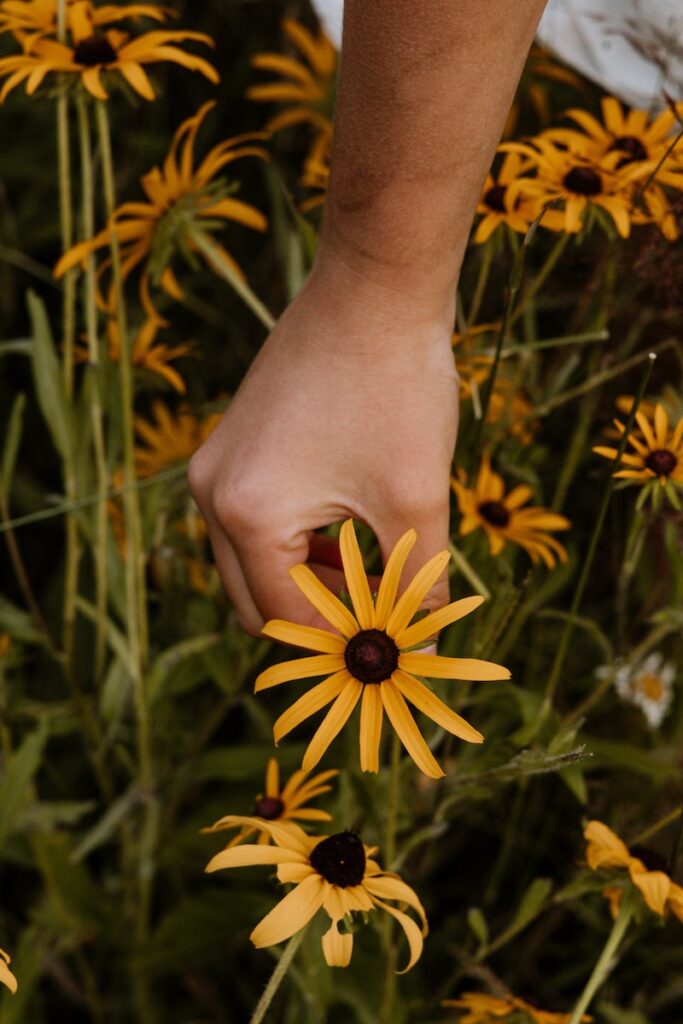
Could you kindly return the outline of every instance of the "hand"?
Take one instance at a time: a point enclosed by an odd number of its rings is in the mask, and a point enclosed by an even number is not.
[[[206,520],[217,566],[243,628],[256,635],[267,618],[284,618],[304,624],[326,625],[289,578],[288,568],[308,560],[311,535],[314,530],[351,516],[368,524],[377,535],[384,561],[402,533],[414,526],[419,536],[404,573],[404,584],[429,557],[448,545],[450,467],[457,429],[457,379],[451,347],[452,310],[434,314],[404,296],[379,288],[338,262],[314,270],[302,292],[289,307],[265,343],[217,428],[193,457],[189,470],[190,488]],[[434,609],[448,602],[447,577],[438,582],[424,604]],[[321,579],[337,593],[344,582],[341,571],[313,566]]]

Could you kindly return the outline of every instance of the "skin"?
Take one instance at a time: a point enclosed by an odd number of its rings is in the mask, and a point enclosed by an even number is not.
[[[206,520],[221,579],[245,630],[257,634],[266,618],[283,618],[307,624],[324,624],[287,576],[288,567],[308,560],[311,531],[353,515],[375,531],[385,559],[401,533],[414,526],[419,536],[404,573],[404,583],[432,555],[448,546],[449,478],[457,428],[457,378],[451,347],[457,279],[478,195],[495,150],[542,9],[544,0],[373,0],[346,0],[343,45],[331,177],[318,256],[307,282],[268,337],[218,427],[191,460],[189,486]],[[434,609],[449,601],[446,577],[436,583],[425,604]],[[339,571],[314,565],[322,580],[337,591],[343,583]]]

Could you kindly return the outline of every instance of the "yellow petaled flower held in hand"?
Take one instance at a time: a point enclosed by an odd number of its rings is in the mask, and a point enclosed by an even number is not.
[[[80,38],[92,34],[93,27],[97,29],[129,19],[149,18],[158,22],[164,22],[175,13],[172,9],[161,7],[155,4],[136,4],[95,6],[88,0],[65,0],[65,17],[67,31]],[[46,36],[57,37],[57,0],[1,0],[0,5],[0,33],[13,32],[29,50],[32,42]]]
[[[236,827],[249,827],[268,830],[275,846],[258,844],[236,846],[218,853],[207,866],[206,872],[241,866],[277,864],[277,877],[281,883],[291,883],[295,886],[255,928],[250,937],[255,947],[263,948],[285,941],[304,928],[322,907],[332,921],[322,940],[323,953],[329,966],[348,967],[353,950],[353,935],[338,929],[346,916],[355,912],[368,913],[378,909],[386,910],[401,925],[409,944],[411,958],[401,974],[413,967],[422,953],[423,939],[428,930],[424,910],[415,892],[395,874],[382,871],[373,858],[378,848],[367,847],[356,833],[348,831],[325,837],[311,837],[295,824],[268,823],[256,818],[234,816],[231,823]],[[418,915],[421,927],[407,914],[390,905],[387,899],[406,904]]]
[[[9,966],[11,962],[9,955],[0,948],[0,983],[4,984],[12,993],[16,993],[18,985],[16,979]]]
[[[25,41],[18,35],[25,52],[0,59],[0,78],[6,78],[0,97],[1,103],[12,90],[25,81],[27,94],[32,95],[48,75],[61,74],[77,78],[88,93],[98,100],[107,100],[109,96],[101,78],[114,72],[121,76],[136,93],[146,100],[154,100],[156,95],[143,65],[167,62],[178,64],[190,70],[199,72],[215,84],[219,81],[218,72],[205,59],[185,52],[176,45],[190,40],[213,46],[213,39],[202,33],[185,30],[153,30],[133,38],[115,29],[101,30],[91,17],[92,6],[83,0],[71,6],[68,22],[71,39],[70,44],[49,38],[31,38]]]
[[[457,1008],[466,1014],[459,1018],[459,1024],[493,1024],[513,1018],[516,1024],[569,1024],[571,1013],[553,1013],[539,1009],[526,1001],[512,995],[502,998],[476,992],[465,992],[458,999],[441,1001],[443,1006]],[[584,1014],[580,1019],[587,1024],[594,1018]]]
[[[135,451],[136,475],[141,478],[152,476],[174,463],[188,460],[206,439],[220,420],[220,414],[213,414],[203,419],[196,416],[186,408],[182,408],[175,414],[161,401],[154,401],[152,405],[153,423],[140,416],[134,416],[134,425],[136,433],[144,442],[146,446],[136,446]]]
[[[284,822],[293,820],[310,821],[331,821],[331,815],[320,809],[303,806],[309,801],[331,790],[332,786],[325,784],[338,774],[338,770],[329,770],[318,774],[310,778],[308,772],[301,770],[295,772],[281,789],[279,775],[279,766],[276,758],[270,758],[266,770],[264,793],[257,796],[253,810],[253,819]],[[251,825],[243,825],[238,834],[228,843],[227,849],[245,842],[249,837],[258,834],[257,842],[262,845],[270,843],[271,837],[269,830]],[[220,819],[212,826],[202,831],[212,832],[235,828],[234,816],[227,816]]]
[[[110,245],[113,235],[121,242],[122,275],[125,280],[137,266],[146,261],[141,282],[141,300],[150,317],[158,319],[158,313],[150,303],[148,291],[150,282],[158,283],[169,297],[178,300],[184,296],[171,266],[171,258],[180,249],[197,253],[193,230],[212,231],[223,221],[232,221],[260,231],[266,231],[267,219],[251,205],[228,194],[231,190],[217,175],[233,162],[246,156],[267,157],[265,150],[251,143],[264,137],[260,132],[229,139],[213,147],[195,169],[194,164],[194,146],[197,134],[206,115],[216,104],[210,100],[192,117],[183,122],[176,132],[162,168],[155,167],[140,179],[147,202],[126,202],[115,210],[109,225],[93,238],[77,244],[66,252],[55,267],[55,276],[59,277],[78,264],[85,268],[88,256],[97,250]],[[241,279],[243,274],[229,253],[212,239],[213,251]]]
[[[265,127],[271,133],[294,124],[309,123],[326,132],[330,132],[334,101],[337,60],[337,50],[321,29],[315,34],[294,19],[287,18],[282,21],[283,32],[301,54],[305,62],[278,53],[263,53],[255,55],[251,61],[252,67],[279,75],[281,80],[248,87],[246,94],[250,100],[269,102],[282,102],[289,104],[281,112],[268,120]]]
[[[673,430],[671,430],[667,411],[661,403],[657,403],[651,420],[639,407],[634,417],[640,433],[630,430],[627,443],[634,451],[622,454],[621,464],[626,467],[617,471],[614,476],[645,484],[655,480],[663,487],[670,481],[683,485],[683,417],[681,417]],[[593,452],[614,461],[618,455],[617,449],[605,446],[595,446]],[[622,422],[615,418],[614,423],[621,436],[627,430]]]
[[[485,243],[501,224],[505,224],[514,231],[524,234],[539,211],[539,204],[533,204],[524,199],[524,195],[516,190],[513,194],[509,187],[530,165],[528,161],[523,161],[518,153],[508,153],[504,157],[496,176],[489,172],[486,178],[476,212],[483,215],[474,234],[474,243]]]
[[[583,836],[587,840],[586,859],[591,870],[619,868],[627,871],[634,886],[640,891],[647,906],[656,914],[663,917],[669,909],[683,924],[683,888],[672,880],[665,870],[663,861],[653,851],[637,846],[630,850],[622,840],[605,824],[595,819],[587,823]],[[610,888],[604,892],[609,899],[613,910],[617,907],[619,902],[614,889]]]
[[[328,675],[327,679],[308,690],[273,725],[276,744],[297,725],[333,702],[305,752],[302,768],[312,770],[361,700],[360,725],[360,762],[362,771],[377,772],[384,712],[417,766],[428,776],[439,779],[444,774],[417,727],[405,700],[445,729],[467,742],[481,743],[484,737],[460,716],[453,712],[415,676],[467,680],[500,680],[510,678],[508,669],[487,661],[464,658],[449,658],[409,650],[419,644],[424,644],[440,630],[473,611],[484,601],[479,595],[454,602],[409,625],[429,591],[445,570],[451,555],[446,550],[431,558],[396,600],[402,570],[418,535],[410,529],[397,543],[388,560],[374,603],[351,519],[341,529],[340,546],[346,581],[355,615],[323,585],[307,565],[298,565],[289,570],[293,581],[338,634],[281,620],[268,621],[261,632],[279,641],[318,652],[315,656],[274,665],[260,674],[255,682],[255,693],[294,680]]]
[[[506,495],[502,477],[492,469],[488,454],[484,452],[474,488],[467,488],[465,474],[461,480],[451,478],[451,485],[456,495],[462,518],[460,533],[464,537],[479,528],[484,529],[488,539],[491,554],[495,556],[501,553],[508,541],[522,547],[536,564],[542,560],[548,568],[553,568],[557,561],[566,562],[568,557],[565,548],[546,531],[566,530],[571,527],[570,520],[545,508],[536,506],[526,507],[534,492],[528,485],[519,485]]]

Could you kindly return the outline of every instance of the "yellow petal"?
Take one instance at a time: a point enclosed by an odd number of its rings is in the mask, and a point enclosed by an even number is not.
[[[670,878],[663,871],[656,871],[638,870],[637,863],[642,867],[641,862],[632,860],[629,872],[634,885],[640,890],[647,905],[658,915],[663,916],[671,884]]]
[[[325,586],[320,581],[308,566],[303,564],[291,567],[289,572],[292,579],[309,601],[324,618],[345,637],[349,638],[358,632],[358,624],[352,615],[339,599]]]
[[[4,984],[12,993],[16,993],[18,985],[15,977],[9,967],[11,960],[7,953],[0,949],[0,983]]]
[[[309,690],[304,694],[281,715],[276,721],[273,728],[274,741],[277,746],[283,737],[303,721],[317,712],[339,696],[351,677],[347,670],[343,669]]]
[[[272,666],[260,673],[255,682],[254,693],[259,692],[263,690],[289,681],[309,678],[339,671],[344,665],[343,656],[335,654],[321,654],[312,657],[289,661]]]
[[[605,824],[596,820],[592,820],[587,823],[583,834],[588,843],[586,854],[586,858],[590,868],[595,870],[601,867],[628,867],[632,858],[627,847],[619,837]]]
[[[305,859],[302,854],[295,851],[269,845],[245,844],[226,849],[221,851],[213,857],[205,869],[208,874],[221,869],[257,865],[267,865],[287,863],[304,863]]]
[[[303,758],[302,765],[303,770],[310,770],[318,763],[330,744],[342,728],[350,716],[362,692],[362,684],[350,676],[343,689],[328,712],[311,740]]]
[[[133,62],[121,62],[116,66],[123,76],[134,90],[143,98],[149,101],[155,100],[156,95],[149,79],[146,73],[140,64]]]
[[[299,883],[314,873],[314,871],[308,863],[304,864],[281,864],[277,870],[277,876],[279,881],[284,884]]]
[[[660,448],[665,448],[666,444],[669,427],[669,423],[668,416],[664,407],[661,403],[657,403],[654,414],[654,426],[657,443]]]
[[[362,557],[354,529],[353,520],[349,519],[343,524],[340,534],[340,549],[346,582],[358,623],[361,629],[371,629],[374,624],[374,609],[370,589],[364,567]]]
[[[428,924],[424,909],[415,891],[400,878],[387,875],[383,875],[365,879],[364,886],[368,892],[383,899],[390,899],[404,902],[418,913],[422,924],[422,934],[426,935],[428,931]]]
[[[477,659],[451,658],[414,652],[408,652],[399,654],[399,668],[406,672],[429,678],[440,678],[479,681],[504,680],[510,678],[510,673],[508,669],[494,663]]]
[[[298,853],[307,858],[310,845],[310,841],[305,832],[295,823],[271,821],[256,817],[240,815],[228,815],[218,820],[211,828],[211,831],[234,827],[245,827],[269,834],[278,846],[284,849]]]
[[[409,753],[421,771],[432,778],[442,778],[444,774],[419,731],[402,695],[391,679],[379,684],[383,704],[390,721],[396,732]]]
[[[329,929],[322,937],[322,948],[325,959],[329,967],[347,967],[350,963],[353,947],[353,935],[349,933],[340,934],[336,921],[333,921]]]
[[[375,684],[365,685],[362,699],[360,721],[360,763],[362,771],[379,772],[379,750],[383,719],[383,708],[379,687]]]
[[[388,558],[382,579],[379,585],[375,609],[375,626],[379,629],[384,629],[394,606],[402,572],[408,556],[417,541],[417,532],[411,528],[397,542]]]
[[[256,927],[249,937],[256,948],[267,947],[284,941],[306,926],[322,905],[327,884],[319,875],[313,874],[306,878],[284,897]]]
[[[454,712],[422,683],[413,677],[397,669],[391,677],[406,699],[419,710],[443,728],[462,739],[474,743],[482,743],[484,736],[459,715]]]
[[[262,629],[262,634],[278,641],[306,649],[323,653],[338,653],[343,654],[346,645],[343,638],[327,630],[301,625],[283,620],[269,620]]]
[[[432,557],[418,572],[404,592],[391,613],[386,625],[386,630],[389,635],[394,637],[401,633],[408,625],[413,616],[417,611],[433,585],[441,575],[450,559],[449,551],[443,551]]]
[[[375,904],[385,910],[399,922],[407,938],[410,950],[410,957],[407,966],[396,973],[401,974],[405,973],[413,967],[422,954],[423,946],[423,939],[418,925],[407,915],[378,899],[374,899]]]
[[[82,77],[83,84],[87,91],[97,99],[102,100],[108,100],[108,95],[102,84],[100,76],[100,69],[97,67],[92,67],[83,72]]]
[[[471,613],[483,603],[484,598],[477,595],[454,602],[428,615],[396,636],[395,640],[400,649],[413,646],[434,635],[448,625]]]
[[[279,798],[280,794],[279,775],[279,766],[276,758],[273,757],[268,760],[265,781],[265,792],[267,797]]]

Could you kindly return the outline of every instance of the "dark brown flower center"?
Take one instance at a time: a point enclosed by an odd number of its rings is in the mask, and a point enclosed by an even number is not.
[[[365,873],[366,859],[364,846],[359,836],[350,830],[323,839],[313,850],[310,856],[310,864],[323,878],[331,884],[344,888],[357,885],[362,881]]]
[[[487,190],[483,198],[484,204],[496,212],[505,213],[507,212],[505,201],[506,187],[502,185],[496,185]]]
[[[636,845],[630,848],[631,854],[640,860],[649,871],[659,871],[667,873],[667,865],[665,861],[659,854],[647,847]]]
[[[284,803],[280,798],[265,796],[255,802],[253,813],[255,816],[263,818],[267,820],[276,820],[281,816],[284,809]]]
[[[649,453],[645,460],[645,465],[659,476],[668,476],[676,468],[678,461],[675,455],[670,451],[666,449],[657,449]]]
[[[623,136],[615,139],[613,143],[609,146],[609,151],[620,151],[627,155],[617,163],[617,169],[633,162],[646,160],[648,155],[646,150],[641,141],[636,136]]]
[[[376,684],[390,678],[398,666],[399,651],[395,641],[382,630],[374,629],[360,631],[348,641],[344,655],[346,666],[350,673],[362,683]]]
[[[510,518],[510,513],[506,506],[501,502],[493,501],[488,501],[478,505],[478,512],[490,525],[504,528],[509,524]]]
[[[564,177],[563,182],[568,191],[587,196],[599,195],[602,191],[602,181],[600,175],[594,170],[588,167],[574,167]]]
[[[79,42],[74,51],[74,58],[76,63],[89,67],[100,65],[106,65],[116,62],[118,55],[105,35],[95,34]]]

